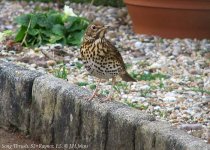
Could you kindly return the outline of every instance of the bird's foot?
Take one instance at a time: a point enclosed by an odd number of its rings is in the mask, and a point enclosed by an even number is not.
[[[89,99],[88,97],[88,101],[92,101],[93,99],[96,95],[92,95]]]
[[[97,94],[98,91],[99,90],[93,92],[93,94],[91,95],[92,96],[88,98],[88,101],[92,101],[94,97],[95,98],[97,95],[98,97],[98,92]]]
[[[113,99],[112,95],[108,95],[105,99],[104,101],[106,102],[107,101],[112,101]]]

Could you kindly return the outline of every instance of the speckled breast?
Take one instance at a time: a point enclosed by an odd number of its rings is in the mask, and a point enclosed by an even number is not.
[[[87,42],[83,44],[80,50],[82,59],[85,67],[90,74],[99,78],[109,79],[119,74],[122,68],[122,67],[120,64],[113,56],[107,54],[110,54],[108,53],[108,49],[105,49],[104,44],[101,39],[99,39],[93,42]]]
[[[99,56],[95,56],[91,58],[87,58],[83,59],[83,62],[86,69],[90,74],[99,78],[108,79],[119,74],[120,66],[116,63],[118,62],[113,61],[108,57],[103,57],[103,58]]]

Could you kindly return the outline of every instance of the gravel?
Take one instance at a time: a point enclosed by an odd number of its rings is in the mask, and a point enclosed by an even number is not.
[[[118,79],[118,83],[115,89],[114,99],[141,110],[155,115],[157,119],[166,120],[178,128],[180,128],[192,135],[203,139],[204,141],[209,142],[210,135],[210,45],[210,39],[199,40],[195,39],[165,39],[157,36],[141,35],[133,33],[131,21],[126,8],[118,8],[99,6],[85,5],[72,3],[68,3],[75,13],[93,20],[98,20],[106,24],[111,26],[107,34],[107,38],[116,46],[122,55],[127,66],[129,73],[141,80],[135,83],[127,83]],[[47,45],[32,49],[30,48],[24,48],[20,51],[11,50],[7,50],[4,45],[0,45],[0,59],[7,61],[13,61],[21,65],[44,72],[52,73],[62,65],[53,60],[48,58],[40,52],[44,49],[50,53],[58,49],[62,49],[68,52],[68,56],[63,57],[68,73],[67,77],[68,81],[82,86],[90,90],[94,89],[97,79],[89,75],[82,65],[78,47],[73,47],[63,46],[58,44],[54,45]],[[26,3],[24,2],[20,3],[14,2],[2,1],[0,4],[0,32],[9,29],[16,30],[18,26],[11,21],[19,14],[31,12],[39,6],[42,11],[48,8],[57,8],[56,4],[46,4],[35,2]],[[106,96],[111,87],[111,82],[103,81],[100,85],[102,94]],[[151,75],[155,75],[146,79],[141,76],[147,77]]]

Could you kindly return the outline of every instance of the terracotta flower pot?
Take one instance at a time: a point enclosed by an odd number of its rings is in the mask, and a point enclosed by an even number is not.
[[[133,22],[134,30],[136,33],[153,35],[157,35],[168,38],[196,38],[200,39],[205,38],[210,38],[210,0],[124,0],[127,6],[130,15]]]

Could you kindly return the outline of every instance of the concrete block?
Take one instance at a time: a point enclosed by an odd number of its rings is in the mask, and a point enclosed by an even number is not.
[[[175,128],[170,126],[169,123],[161,121],[154,121],[152,122],[146,122],[137,127],[136,133],[135,144],[135,149],[138,150],[195,150],[193,149],[200,150],[208,150],[208,147],[206,143],[200,139],[197,138],[187,134],[186,132]]]
[[[108,139],[106,148],[107,150],[109,149],[118,150],[118,149],[122,150],[135,149],[135,133],[137,126],[143,122],[148,121],[154,121],[155,119],[153,116],[142,112],[136,109],[131,108],[127,106],[124,106],[109,113],[108,118]]]
[[[32,87],[34,79],[41,75],[41,73],[23,68],[10,63],[0,63],[0,115],[0,126],[5,127],[13,126],[25,132],[26,133],[28,132],[29,126],[30,116],[29,118],[31,99],[32,95]]]

